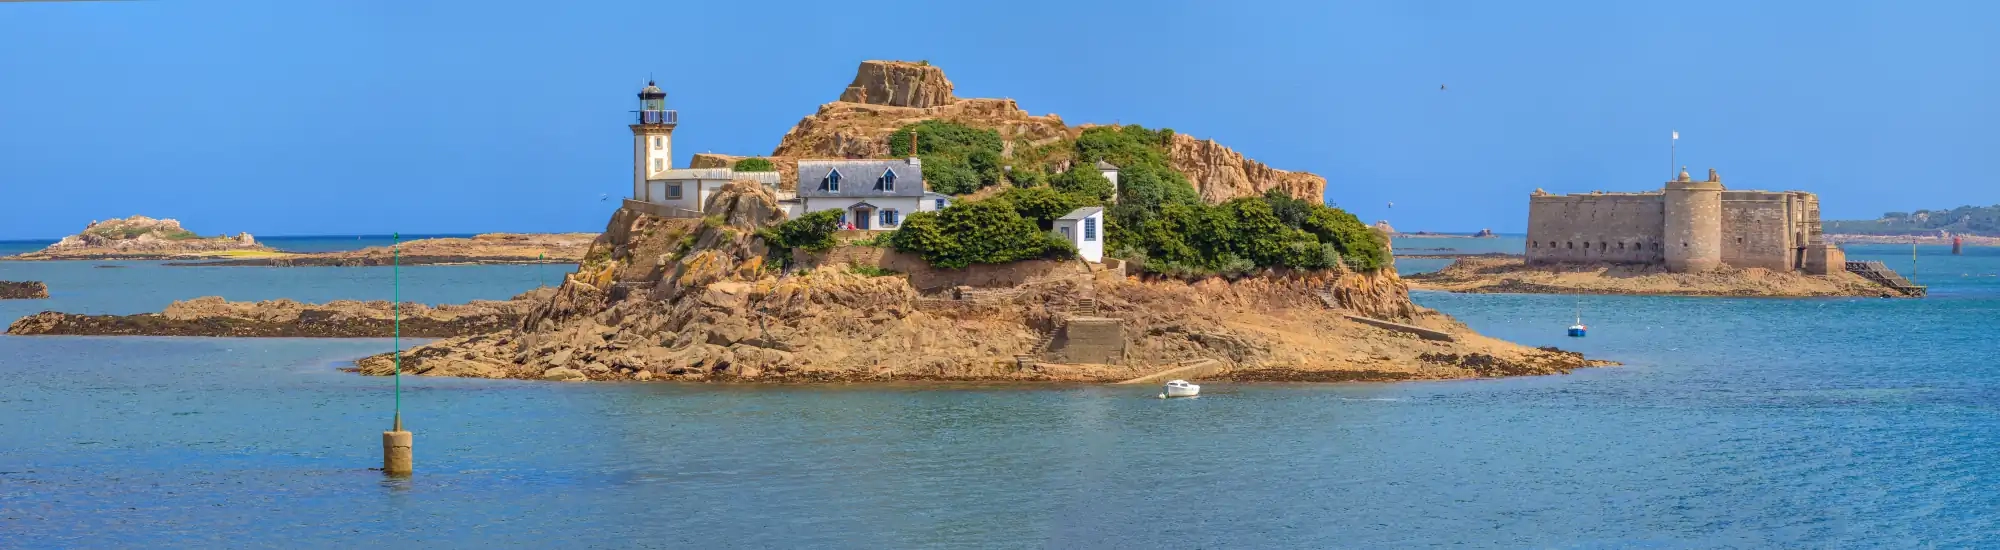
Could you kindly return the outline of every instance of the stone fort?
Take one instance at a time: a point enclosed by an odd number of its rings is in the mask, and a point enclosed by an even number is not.
[[[1531,264],[1598,262],[1661,265],[1674,272],[1704,272],[1727,266],[1822,275],[1844,270],[1844,253],[1823,240],[1818,199],[1813,193],[1798,191],[1727,190],[1713,168],[1705,181],[1694,181],[1684,169],[1660,191],[1556,195],[1537,189],[1531,196],[1528,232],[1527,261]]]

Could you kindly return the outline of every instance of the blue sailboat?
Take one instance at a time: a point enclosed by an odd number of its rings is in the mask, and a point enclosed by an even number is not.
[[[1568,337],[1585,337],[1587,332],[1587,327],[1581,323],[1580,314],[1581,307],[1580,304],[1580,298],[1578,298],[1576,310],[1576,317],[1575,324],[1568,328],[1567,333]]]

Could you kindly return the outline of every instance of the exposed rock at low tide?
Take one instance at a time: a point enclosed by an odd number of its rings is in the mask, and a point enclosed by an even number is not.
[[[394,309],[389,301],[336,301],[323,304],[307,304],[285,299],[256,302],[228,302],[219,297],[205,297],[173,303],[160,313],[125,315],[89,315],[48,311],[21,318],[8,327],[8,335],[96,335],[246,337],[389,337],[395,333]],[[526,312],[532,300],[548,296],[554,289],[540,289],[503,301],[476,301],[466,304],[432,306],[410,303],[401,305],[401,335],[412,337],[439,338],[489,333],[514,328]]]
[[[1602,264],[1573,264],[1529,265],[1521,258],[1487,258],[1462,256],[1456,262],[1439,271],[1413,275],[1407,278],[1412,288],[1470,293],[1594,294],[1771,297],[1881,296],[1892,291],[1850,273],[1842,272],[1824,276],[1772,271],[1760,268],[1739,269],[1731,268],[1705,273],[1670,273],[1662,266]]]
[[[435,238],[406,241],[398,245],[401,254],[392,255],[391,247],[380,246],[351,251],[316,253],[284,253],[255,258],[196,262],[170,262],[164,265],[174,266],[359,267],[402,265],[577,263],[597,234],[585,233],[536,234],[492,233],[466,238]]]
[[[0,281],[0,299],[41,299],[48,298],[47,286],[43,282],[33,281],[25,281],[21,282],[11,281]]]

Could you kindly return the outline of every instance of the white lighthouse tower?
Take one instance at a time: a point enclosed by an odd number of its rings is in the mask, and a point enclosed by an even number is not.
[[[666,93],[650,79],[638,95],[641,102],[635,123],[630,125],[634,138],[634,178],[633,197],[643,197],[647,181],[653,175],[672,168],[671,135],[677,124],[677,112],[665,108]]]

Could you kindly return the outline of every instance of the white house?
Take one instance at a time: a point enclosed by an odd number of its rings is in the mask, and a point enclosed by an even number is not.
[[[1103,207],[1092,206],[1077,209],[1053,222],[1053,232],[1074,245],[1080,257],[1089,262],[1101,263],[1103,254]]]
[[[905,160],[802,160],[798,162],[797,213],[802,214],[827,210],[840,210],[842,224],[858,230],[896,230],[908,214],[924,211],[932,211],[949,204],[950,197],[925,191],[920,160],[913,157]]]
[[[1102,160],[1095,162],[1095,167],[1103,177],[1110,181],[1112,188],[1112,195],[1111,200],[1115,202],[1119,186],[1119,167]]]
[[[686,210],[700,212],[709,199],[719,189],[732,181],[745,179],[759,182],[769,189],[776,189],[780,180],[780,173],[775,171],[763,172],[739,172],[726,168],[705,168],[701,169],[672,169],[656,172],[648,176],[643,189],[635,195],[634,200]]]

